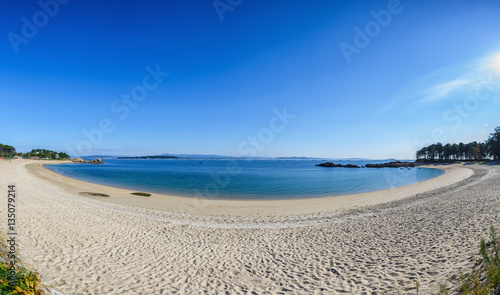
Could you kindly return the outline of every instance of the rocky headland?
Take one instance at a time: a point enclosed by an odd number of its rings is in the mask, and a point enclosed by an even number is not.
[[[72,158],[69,160],[73,162],[73,163],[90,164],[106,164],[99,158],[98,158],[95,160],[88,161],[81,158]]]

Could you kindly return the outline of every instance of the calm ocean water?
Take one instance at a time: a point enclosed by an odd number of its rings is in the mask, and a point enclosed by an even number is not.
[[[322,161],[300,160],[177,160],[125,160],[109,159],[102,165],[69,164],[47,165],[46,167],[57,173],[84,181],[140,191],[192,197],[203,197],[225,199],[289,199],[319,197],[366,192],[402,186],[427,180],[443,174],[443,170],[434,169],[362,168],[358,169],[315,167]],[[380,163],[384,161],[334,161],[334,163],[363,165],[370,163]]]

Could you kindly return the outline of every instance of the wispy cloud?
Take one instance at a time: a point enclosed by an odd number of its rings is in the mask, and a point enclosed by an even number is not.
[[[487,86],[488,91],[493,93],[492,100],[495,104],[500,103],[500,74],[492,69],[490,58],[484,58],[457,65],[437,69],[415,79],[394,92],[386,104],[381,107],[378,112],[375,112],[372,121],[373,127],[383,117],[389,114],[405,112],[413,113],[421,109],[438,108],[442,105],[448,108],[455,103],[471,96],[478,95],[477,90]]]
[[[464,80],[460,78],[455,80],[445,82],[431,87],[421,92],[420,95],[422,98],[415,103],[415,104],[420,106],[429,103],[438,101],[444,99],[448,97],[452,94],[457,92],[463,89],[468,85],[474,82],[469,80]]]
[[[435,70],[415,79],[402,87],[394,93],[391,100],[379,110],[377,117],[381,116],[385,113],[395,108],[402,106],[409,106],[413,109],[437,100],[442,99],[450,95],[458,87],[464,87],[465,85],[460,81],[468,81],[469,79],[464,78],[463,73],[470,71],[470,69],[462,66],[456,66],[454,67],[446,67]]]
[[[472,90],[477,83],[482,83],[486,78],[493,73],[489,65],[489,60],[483,58],[459,65],[440,68],[415,79],[395,92],[391,100],[386,105],[382,107],[378,113],[378,117],[390,110],[403,105],[413,109],[435,104],[450,100],[462,98]],[[499,75],[494,75],[498,78]]]

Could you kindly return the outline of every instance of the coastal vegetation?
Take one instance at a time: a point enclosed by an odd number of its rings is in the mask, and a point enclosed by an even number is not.
[[[25,153],[17,153],[15,147],[8,145],[0,144],[0,157],[5,158],[10,158],[17,157],[29,159],[31,158],[44,159],[67,159],[71,157],[68,154],[63,152],[57,152],[45,149],[33,149],[29,152]]]
[[[500,128],[498,126],[485,142],[479,142],[475,141],[467,144],[462,143],[456,144],[456,143],[444,145],[441,143],[432,144],[417,151],[416,154],[417,161],[450,161],[454,160],[459,161],[472,161],[495,160],[499,160],[500,156]]]
[[[45,293],[40,286],[41,281],[37,273],[30,270],[25,267],[17,260],[14,265],[9,262],[8,255],[8,250],[5,245],[5,238],[1,236],[0,251],[0,294],[11,294],[34,295],[40,295]]]
[[[0,156],[3,157],[11,157],[16,155],[16,149],[12,146],[8,145],[0,144]]]
[[[66,153],[62,152],[57,152],[45,149],[34,149],[30,152],[17,154],[21,157],[24,158],[32,158],[55,159],[67,159],[71,157]]]
[[[479,253],[480,257],[477,261],[473,269],[470,273],[464,274],[461,269],[453,278],[458,279],[459,283],[458,287],[452,290],[453,294],[462,295],[470,294],[473,295],[481,295],[500,294],[500,260],[499,256],[500,252],[500,241],[497,235],[496,230],[493,226],[490,226],[490,241],[487,242],[483,239],[481,239]],[[441,285],[440,294],[452,294],[442,285]]]
[[[34,295],[40,295],[45,293],[40,289],[40,279],[37,273],[31,271],[23,267],[17,266],[13,274],[11,272],[9,264],[2,262],[0,264],[0,294],[11,294]]]

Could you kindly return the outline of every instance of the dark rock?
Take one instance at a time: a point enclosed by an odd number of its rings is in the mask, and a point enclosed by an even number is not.
[[[105,164],[105,162],[101,161],[100,157],[95,160],[88,161],[81,158],[72,158],[71,161],[75,163],[90,164]]]
[[[365,167],[370,168],[396,168],[411,167],[415,167],[415,163],[413,162],[407,162],[396,161],[392,162],[376,164],[366,164]]]
[[[101,193],[89,192],[79,192],[79,194],[84,195],[90,196],[105,197],[111,197],[110,195]]]
[[[345,165],[339,164],[335,164],[331,162],[325,162],[327,163],[323,163],[315,165],[315,166],[326,167],[334,167],[351,168],[361,168],[361,167],[356,165],[350,164]]]
[[[93,164],[103,164],[106,162],[101,161],[101,159],[99,158],[95,159],[97,160],[92,160],[88,163]]]

